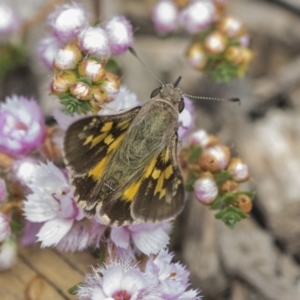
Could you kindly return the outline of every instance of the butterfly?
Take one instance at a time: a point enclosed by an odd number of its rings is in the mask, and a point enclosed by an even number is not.
[[[63,151],[64,161],[69,172],[75,198],[79,206],[83,208],[87,216],[98,215],[103,222],[117,226],[143,222],[156,222],[173,218],[182,211],[184,203],[184,185],[177,156],[178,130],[179,125],[178,118],[180,112],[184,109],[183,92],[178,86],[181,76],[174,84],[164,84],[152,92],[151,98],[143,105],[115,115],[96,115],[79,120],[73,123],[67,130],[64,138]]]

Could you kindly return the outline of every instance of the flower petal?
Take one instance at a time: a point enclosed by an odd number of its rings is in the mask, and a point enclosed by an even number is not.
[[[109,269],[107,269],[103,275],[103,290],[106,295],[111,295],[116,291],[120,289],[120,285],[123,275],[123,271],[122,266],[118,265],[115,266]]]
[[[128,248],[129,244],[129,240],[130,236],[129,231],[124,227],[112,227],[111,230],[111,234],[110,236],[115,245],[122,248]]]
[[[145,224],[133,225],[130,227],[134,230],[132,233],[132,237],[133,241],[138,249],[147,255],[156,254],[169,243],[169,236],[166,232],[164,228],[164,224],[162,223],[160,224]]]
[[[37,234],[38,240],[42,242],[42,247],[46,247],[56,245],[68,232],[71,228],[73,223],[73,220],[69,220],[57,218],[55,218],[45,223]]]

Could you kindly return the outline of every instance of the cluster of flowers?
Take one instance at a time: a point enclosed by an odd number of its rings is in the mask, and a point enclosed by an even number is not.
[[[214,209],[221,210],[216,214],[216,218],[220,219],[231,228],[242,219],[247,217],[252,208],[252,203],[253,193],[249,191],[240,191],[240,184],[245,182],[249,179],[250,175],[248,167],[240,157],[231,157],[230,149],[226,146],[221,144],[215,136],[207,134],[204,130],[199,130],[191,134],[188,146],[181,149],[180,158],[182,169],[186,179],[186,189],[193,192],[200,203],[207,205]]]
[[[174,32],[181,26],[192,36],[192,40],[187,50],[186,54],[188,62],[194,69],[208,73],[213,80],[220,81],[230,81],[238,76],[240,77],[244,75],[253,57],[253,53],[249,48],[249,37],[244,26],[241,21],[231,16],[225,14],[226,4],[227,0],[188,0],[184,1],[174,0],[159,0],[153,8],[152,19],[158,32],[162,34],[168,34]]]
[[[113,100],[118,92],[120,87],[120,78],[114,74],[107,70],[107,64],[111,56],[124,53],[133,42],[133,36],[132,27],[128,20],[122,16],[117,16],[100,25],[94,26],[90,26],[86,13],[80,5],[76,3],[64,5],[49,16],[49,24],[52,30],[50,36],[43,39],[39,45],[38,49],[38,53],[42,61],[49,68],[54,70],[55,75],[51,84],[51,92],[59,97],[60,101],[65,107],[65,112],[69,114],[78,113],[97,112],[107,103]]]
[[[188,272],[180,264],[171,262],[172,255],[163,250],[169,242],[169,234],[173,224],[169,221],[152,224],[145,223],[120,227],[108,226],[97,215],[93,218],[86,218],[81,208],[77,206],[72,193],[67,172],[64,168],[60,168],[51,161],[54,151],[56,160],[61,161],[61,134],[71,123],[77,120],[78,116],[67,116],[61,112],[55,112],[55,117],[59,125],[59,129],[53,130],[45,125],[43,115],[36,101],[20,96],[11,96],[1,105],[0,118],[1,127],[0,136],[0,244],[0,270],[11,268],[16,259],[17,241],[20,236],[22,245],[29,245],[36,242],[41,242],[41,247],[54,247],[62,251],[81,251],[91,246],[96,248],[103,247],[109,249],[111,259],[106,265],[94,270],[76,289],[76,293],[79,299],[91,299],[101,295],[115,299],[122,295],[129,297],[136,295],[144,299],[200,299],[197,291],[193,290],[186,291],[188,284]],[[116,100],[110,103],[121,109],[130,105],[137,106],[137,98],[125,88],[121,88]],[[150,256],[145,268],[142,272],[136,265],[137,261],[136,257],[142,254]],[[110,281],[117,282],[113,286]],[[158,255],[155,259],[151,255]],[[190,122],[189,117],[186,124]]]

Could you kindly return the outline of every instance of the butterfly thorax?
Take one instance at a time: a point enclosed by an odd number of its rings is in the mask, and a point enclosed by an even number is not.
[[[178,107],[182,98],[183,94],[182,90],[178,87],[174,88],[173,84],[167,84],[162,86],[160,92],[157,96],[153,98],[153,100],[157,99],[161,99],[167,102],[174,107],[174,108],[178,113]]]

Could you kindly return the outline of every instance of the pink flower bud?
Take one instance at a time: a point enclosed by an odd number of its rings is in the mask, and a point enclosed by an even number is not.
[[[0,7],[0,34],[2,35],[6,35],[10,34],[14,32],[19,28],[20,22],[20,18],[17,13],[15,9],[11,6],[1,2]]]
[[[90,100],[92,95],[90,86],[87,84],[83,82],[78,82],[71,86],[70,90],[71,94],[77,98],[77,99],[84,100]]]
[[[194,184],[194,193],[197,199],[203,204],[208,205],[212,203],[216,198],[218,194],[218,187],[214,179],[210,174],[206,174],[204,173],[198,178]]]
[[[116,75],[112,73],[108,72],[106,72],[106,79],[101,86],[106,93],[107,93],[107,97],[108,101],[111,101],[116,97],[119,92],[120,86],[120,78]]]
[[[187,51],[187,54],[186,54],[188,62],[192,68],[199,70],[203,70],[206,65],[207,61],[208,61],[208,57],[203,46],[199,43],[193,43],[189,48]]]
[[[104,78],[105,74],[105,70],[102,64],[99,62],[95,60],[90,59],[86,59],[82,61],[78,67],[78,71],[80,75],[86,77],[90,78],[93,82],[98,82]]]
[[[115,54],[121,54],[125,52],[133,43],[133,34],[132,27],[130,23],[125,17],[121,16],[116,16],[104,24],[103,26],[107,33],[112,53]]]
[[[177,7],[173,2],[174,1],[165,0],[167,1],[158,1],[153,8],[152,13],[152,20],[154,23],[155,27],[159,32],[164,33],[168,33],[172,32],[176,30],[178,26],[178,17],[179,13]]]
[[[82,31],[79,37],[79,44],[83,51],[90,55],[97,55],[99,58],[104,59],[108,59],[110,55],[110,49],[109,40],[107,34],[105,30],[99,27],[90,27]]]
[[[188,6],[184,9],[182,11],[180,15],[180,22],[185,29],[191,34],[195,34],[206,28],[215,20],[216,16],[216,10],[214,4],[209,0],[203,0],[201,1],[197,1],[193,2]]]
[[[80,50],[77,45],[73,44],[68,44],[70,45],[66,45],[63,49],[60,49],[56,56],[54,60],[54,67],[58,70],[68,70],[76,68],[77,64],[81,61],[82,57],[82,54]]]
[[[222,53],[225,49],[227,45],[227,38],[221,33],[217,31],[214,31],[206,37],[204,44],[206,49],[209,53],[216,54]]]
[[[76,75],[72,72],[68,71],[62,71],[55,76],[51,84],[51,92],[54,94],[60,94],[68,91],[69,88],[75,83],[77,79]]]
[[[227,168],[228,172],[232,175],[232,179],[238,182],[242,182],[247,180],[248,179],[250,175],[248,167],[248,165],[243,162],[240,157],[235,157],[231,159]]]
[[[199,163],[202,170],[205,171],[216,172],[222,170],[226,168],[229,162],[231,154],[230,155],[230,150],[228,147],[221,145],[215,145],[204,150],[199,159]]]
[[[237,37],[242,36],[245,32],[245,28],[242,22],[241,21],[230,16],[226,16],[219,22],[218,26],[217,26],[220,31],[224,33],[228,36],[234,38],[232,37]]]
[[[76,37],[78,33],[88,25],[88,20],[85,12],[83,8],[78,3],[73,2],[73,3],[60,6],[49,16],[49,22],[56,37],[63,42],[67,42]]]

